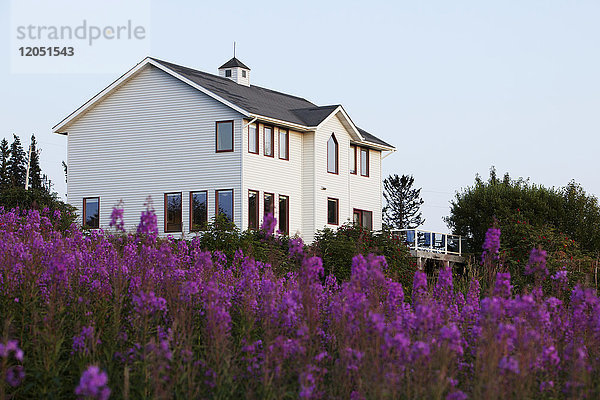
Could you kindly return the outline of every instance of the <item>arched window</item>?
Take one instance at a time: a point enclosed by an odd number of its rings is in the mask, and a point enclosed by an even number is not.
[[[338,143],[336,139],[334,134],[332,134],[327,143],[327,170],[329,173],[338,174]]]

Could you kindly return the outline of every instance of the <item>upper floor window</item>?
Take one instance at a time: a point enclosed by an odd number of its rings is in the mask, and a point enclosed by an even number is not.
[[[205,230],[208,225],[208,218],[207,191],[201,191],[197,192],[190,192],[190,231],[196,231]]]
[[[220,121],[216,123],[216,152],[229,152],[233,151],[233,121]]]
[[[350,147],[349,162],[349,169],[351,174],[356,174],[357,172],[357,150],[356,146],[351,145]]]
[[[225,76],[227,77],[231,77],[232,75],[232,71],[231,69],[227,69],[225,72]]]
[[[365,148],[361,148],[360,151],[360,172],[361,176],[365,176],[368,177],[369,175],[369,149]]]
[[[280,159],[289,160],[289,134],[288,130],[282,129],[280,127],[279,132],[279,157]]]
[[[254,230],[258,230],[259,210],[259,206],[258,202],[259,196],[259,192],[250,190],[248,198],[248,229]]]
[[[264,126],[264,154],[265,156],[274,157],[274,131],[273,127],[269,126]]]
[[[182,232],[182,193],[166,193],[164,197],[164,211],[165,225],[164,232]]]
[[[327,143],[327,170],[329,173],[338,174],[338,143],[336,139],[334,134],[332,134]]]
[[[254,123],[248,126],[248,152],[258,154],[259,150],[258,148],[259,144],[259,137],[257,125],[258,124]]]
[[[245,78],[247,77],[247,72],[246,70],[242,70],[242,77]]]
[[[327,223],[330,224],[334,225],[338,225],[339,217],[339,200],[334,198],[328,198],[327,201]]]
[[[83,224],[85,228],[95,229],[99,228],[99,197],[92,198],[83,198]]]
[[[215,207],[217,216],[222,215],[228,220],[232,223],[234,221],[233,216],[234,216],[233,211],[234,211],[233,204],[233,189],[227,190],[216,190],[216,198]]]

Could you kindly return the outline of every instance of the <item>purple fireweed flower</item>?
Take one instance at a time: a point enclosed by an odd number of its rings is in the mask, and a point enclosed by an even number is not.
[[[551,369],[557,367],[560,363],[560,358],[558,352],[554,346],[550,346],[543,349],[540,361],[542,365]]]
[[[6,372],[6,381],[10,386],[15,387],[19,386],[25,377],[25,374],[23,366],[17,365],[18,366],[13,366],[9,368]]]
[[[161,297],[157,297],[154,292],[151,291],[147,293],[141,292],[140,291],[139,295],[132,295],[132,302],[134,306],[134,311],[139,314],[144,315],[152,315],[160,312],[165,313],[167,310],[167,303],[165,299]]]
[[[91,365],[83,373],[80,379],[79,384],[75,390],[75,394],[80,397],[101,400],[107,400],[109,397],[111,392],[107,385],[108,379],[106,372],[100,370],[98,366]]]
[[[430,347],[428,343],[421,341],[417,341],[412,345],[411,350],[411,361],[415,361],[421,358],[428,359],[431,351],[430,352]]]
[[[365,397],[359,392],[355,390],[353,391],[352,391],[350,396],[350,400],[365,400]]]
[[[481,262],[483,263],[488,255],[492,257],[493,259],[497,259],[500,247],[500,238],[501,232],[499,228],[492,227],[487,230],[482,248],[483,248],[482,258]]]
[[[543,392],[551,389],[554,388],[554,382],[552,381],[544,381],[540,383],[539,390]]]
[[[504,273],[496,273],[496,280],[493,295],[499,297],[506,298],[510,298],[512,295],[511,274],[508,272]]]
[[[118,231],[124,232],[125,231],[124,226],[124,222],[123,218],[124,210],[120,204],[118,206],[114,207],[111,213],[110,221],[109,226],[114,228]]]
[[[265,213],[264,216],[260,229],[265,232],[266,236],[268,237],[272,236],[275,228],[277,224],[277,221],[275,217],[270,213]]]
[[[84,353],[89,354],[90,350],[87,345],[94,342],[94,335],[95,331],[93,326],[84,326],[81,331],[80,335],[73,336],[73,344],[72,346],[73,350],[71,354],[78,353]],[[96,339],[96,344],[101,344],[100,339]]]
[[[157,217],[154,209],[152,205],[152,201],[150,197],[148,197],[145,204],[146,210],[142,212],[137,230],[137,234],[144,235],[148,235],[153,236],[158,234]]]
[[[434,289],[434,295],[436,299],[442,302],[446,305],[448,305],[451,303],[453,295],[453,288],[452,269],[449,267],[441,269],[438,276],[438,280]]]
[[[548,275],[548,271],[546,265],[546,260],[547,252],[539,248],[533,248],[530,253],[528,264],[526,265],[525,274],[529,275],[533,274],[542,278],[544,278]]]
[[[498,367],[503,371],[511,372],[515,374],[519,374],[520,372],[518,360],[515,357],[511,356],[504,356],[500,361]]]
[[[290,257],[297,257],[295,256],[302,257],[303,255],[303,248],[304,244],[302,238],[298,237],[299,238],[290,239],[289,242],[289,253]]]
[[[439,336],[441,340],[446,342],[449,349],[459,355],[463,355],[463,343],[462,336],[458,328],[455,324],[451,324],[441,328],[439,332]]]
[[[8,359],[12,354],[16,361],[22,362],[24,354],[22,350],[18,346],[18,340],[10,340],[5,344],[0,343],[0,358]]]
[[[416,271],[414,275],[413,284],[413,288],[412,292],[413,294],[413,298],[420,297],[426,295],[427,291],[427,277],[425,272],[420,271]]]
[[[457,390],[450,393],[446,396],[446,400],[466,400],[468,397],[465,393],[460,390]]]
[[[310,399],[315,398],[316,392],[316,381],[314,375],[310,372],[306,372],[301,374],[299,378],[300,382],[300,386],[299,399]]]

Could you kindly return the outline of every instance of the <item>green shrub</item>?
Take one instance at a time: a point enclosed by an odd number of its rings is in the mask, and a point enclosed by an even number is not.
[[[351,275],[352,258],[358,254],[366,255],[371,253],[385,256],[388,264],[387,275],[400,282],[406,289],[411,287],[413,276],[416,266],[409,254],[408,248],[395,236],[388,231],[372,232],[358,225],[349,223],[341,226],[336,230],[328,228],[317,231],[314,242],[310,247],[311,251],[322,258],[326,276],[331,273],[340,281],[349,279]]]
[[[57,228],[64,230],[70,226],[76,220],[76,208],[58,199],[57,193],[50,193],[44,189],[32,189],[26,190],[22,188],[5,188],[0,191],[0,205],[6,210],[17,208],[24,210],[27,209],[35,209],[42,210],[47,207],[51,212],[60,211],[61,215],[61,220],[60,224]]]

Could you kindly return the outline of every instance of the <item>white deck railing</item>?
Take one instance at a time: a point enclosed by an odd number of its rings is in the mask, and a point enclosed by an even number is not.
[[[440,253],[445,254],[449,254],[461,256],[462,252],[462,236],[417,229],[402,229],[400,230],[393,230],[392,234],[397,235],[406,243],[410,250],[425,251]]]

